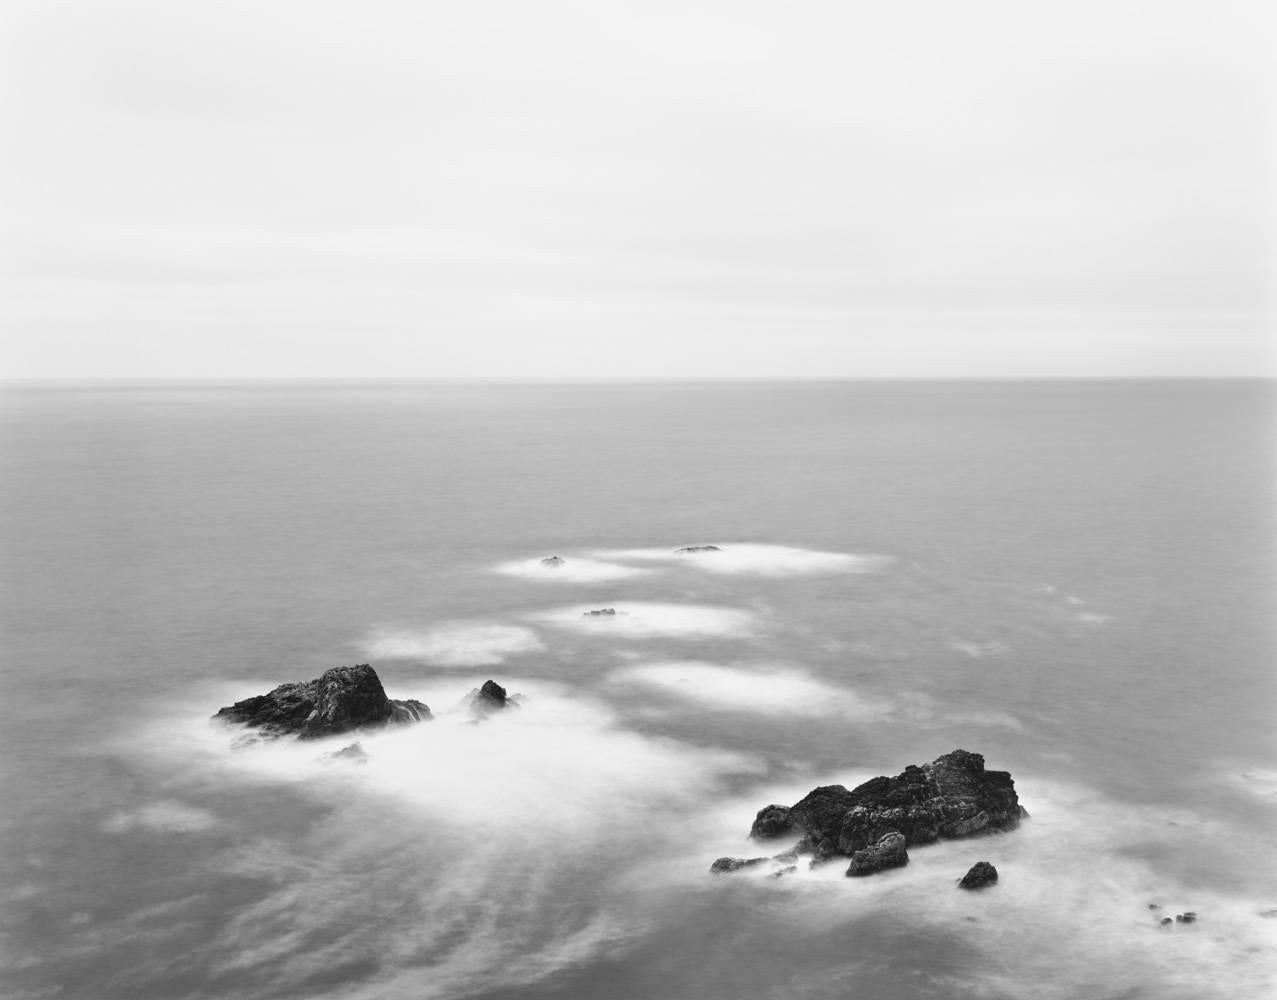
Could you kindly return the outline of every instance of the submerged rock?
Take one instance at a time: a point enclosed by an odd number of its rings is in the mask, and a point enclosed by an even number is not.
[[[839,856],[852,857],[871,848],[874,857],[888,834],[899,833],[905,847],[1014,829],[1026,814],[1019,805],[1010,773],[985,770],[982,755],[957,749],[921,767],[912,765],[893,778],[877,777],[851,790],[839,785],[817,787],[792,807],[768,806],[758,813],[750,836],[768,836],[767,830],[782,832],[786,814],[791,826],[806,833],[796,850],[814,855],[814,864]]]
[[[990,863],[982,861],[972,866],[958,883],[959,888],[970,890],[982,889],[997,883],[999,877],[996,868]]]
[[[897,831],[886,834],[873,845],[854,852],[851,857],[851,862],[846,872],[846,876],[853,877],[869,875],[885,869],[908,865],[909,858],[906,849],[906,837]]]
[[[603,609],[591,610],[583,613],[583,617],[606,617],[615,616],[617,613],[614,608],[601,608]]]
[[[366,727],[421,721],[432,717],[426,704],[414,699],[392,700],[388,698],[376,673],[369,664],[333,668],[313,681],[282,684],[266,694],[249,698],[219,710],[213,718],[258,728],[266,736],[296,735],[300,739],[320,738]]]
[[[727,857],[722,857],[713,862],[709,871],[718,874],[732,872],[745,868],[765,863],[770,859],[763,857],[746,859]]]
[[[712,545],[696,545],[679,548],[675,550],[675,554],[685,554],[711,552],[718,552],[722,551],[718,546]]]
[[[556,568],[564,564],[567,561],[556,555],[549,556],[551,557],[542,558],[539,562],[541,566],[552,568]]]
[[[489,678],[477,691],[472,693],[471,706],[479,715],[486,715],[495,711],[500,711],[510,707],[517,707],[517,703],[508,694],[505,688]]]
[[[798,869],[796,865],[789,865],[789,866],[782,868],[770,873],[769,877],[777,879],[796,873]]]
[[[355,742],[337,751],[325,754],[320,759],[324,761],[344,761],[359,764],[367,763],[369,756],[359,743]]]

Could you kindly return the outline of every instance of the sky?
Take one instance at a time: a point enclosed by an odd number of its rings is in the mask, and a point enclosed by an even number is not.
[[[1273,328],[1276,16],[1268,2],[917,2],[697,0],[246,2],[0,0],[0,378],[1005,376],[1277,375]]]

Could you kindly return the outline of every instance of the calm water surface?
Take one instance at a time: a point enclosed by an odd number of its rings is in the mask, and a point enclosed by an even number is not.
[[[1277,908],[1272,382],[1148,382],[265,385],[7,388],[0,393],[0,608],[3,630],[0,994],[17,998],[512,997],[1264,997],[1275,987]],[[958,746],[1013,774],[1032,820],[1010,835],[916,849],[906,870],[847,881],[837,866],[784,878],[707,875],[715,856],[752,853],[744,836],[758,807],[927,761]],[[362,736],[366,767],[319,762],[325,744],[236,750],[207,717],[223,704],[346,662],[376,666],[392,697],[422,697],[438,716],[428,725]],[[519,712],[472,725],[465,694],[491,676],[526,697]],[[960,894],[953,882],[982,858],[1003,874],[994,891]],[[1162,931],[1154,917],[1189,909],[1201,922]],[[676,546],[717,543],[720,555],[673,558]],[[539,570],[538,556],[565,557],[564,573]],[[616,607],[615,620],[581,618],[597,607]]]

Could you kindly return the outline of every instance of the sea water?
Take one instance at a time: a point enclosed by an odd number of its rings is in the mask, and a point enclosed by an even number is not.
[[[1271,993],[1277,956],[1277,747],[1274,743],[1273,382],[1254,381],[250,384],[9,386],[0,394],[0,525],[4,671],[0,721],[0,993],[11,998],[842,997],[1248,998]],[[914,848],[907,868],[852,881],[837,864],[771,879],[769,866],[712,877],[714,858],[775,852],[745,839],[756,810],[828,783],[854,784],[963,747],[1011,774],[1031,818],[1012,834]],[[373,663],[391,696],[426,700],[434,721],[326,741],[241,746],[208,716],[232,701],[358,661]],[[475,723],[466,696],[489,677],[521,696],[519,708]],[[1001,882],[977,894],[953,884],[978,859],[995,863]],[[367,764],[320,759],[358,738]],[[1190,909],[1199,922],[1160,927],[1160,918]]]

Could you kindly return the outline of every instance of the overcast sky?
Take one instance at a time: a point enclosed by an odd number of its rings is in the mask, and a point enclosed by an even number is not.
[[[40,377],[1272,374],[1274,21],[1270,2],[859,2],[456,0],[242,2],[1,0],[0,109],[3,113],[0,376]]]

